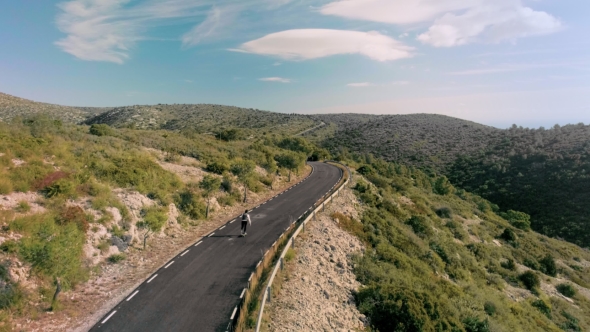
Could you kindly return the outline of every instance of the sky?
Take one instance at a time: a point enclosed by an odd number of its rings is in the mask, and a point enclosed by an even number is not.
[[[292,113],[361,113],[384,114],[439,113],[502,128],[515,124],[527,127],[562,125],[583,122],[590,125],[590,2],[584,0],[204,0],[12,0],[0,4],[0,92],[38,101],[75,106],[109,106],[186,103],[220,104]]]

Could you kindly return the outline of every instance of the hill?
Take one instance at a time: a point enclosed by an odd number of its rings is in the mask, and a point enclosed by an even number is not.
[[[96,114],[106,111],[109,108],[75,107],[71,107],[45,103],[36,102],[6,94],[0,92],[0,121],[4,121],[7,122],[16,117],[20,117],[23,118],[39,114],[43,114],[62,121],[70,123],[78,123],[82,122]]]
[[[446,169],[453,163],[459,154],[469,154],[479,152],[500,139],[502,131],[494,128],[463,120],[445,116],[428,114],[396,115],[384,115],[374,116],[347,114],[321,115],[317,117],[327,123],[334,123],[338,128],[334,135],[324,140],[322,144],[331,151],[335,151],[344,146],[352,152],[365,153],[370,153],[386,159],[424,168],[428,167],[438,171]]]
[[[590,169],[590,126],[580,124],[561,127],[532,129],[514,126],[506,131],[458,119],[437,115],[417,114],[376,116],[358,115],[320,115],[316,117],[332,125],[319,130],[333,130],[330,136],[317,131],[306,134],[312,140],[315,134],[318,142],[333,153],[346,158],[351,151],[359,158],[364,158],[368,154],[384,159],[418,167],[432,173],[446,174],[453,184],[478,194],[497,204],[504,212],[511,209],[523,211],[532,216],[533,229],[549,236],[562,238],[582,246],[590,247],[590,234],[586,231],[590,225],[590,206],[584,203],[590,199],[590,185],[588,173]]]
[[[86,124],[107,124],[111,126],[120,128],[125,127],[143,129],[188,130],[200,133],[217,133],[222,130],[226,130],[234,128],[244,129],[248,133],[256,132],[260,134],[265,133],[276,133],[295,134],[315,126],[316,122],[309,117],[304,115],[276,113],[265,111],[228,106],[203,104],[190,105],[184,104],[169,105],[159,104],[152,106],[132,106],[115,108],[85,121]]]

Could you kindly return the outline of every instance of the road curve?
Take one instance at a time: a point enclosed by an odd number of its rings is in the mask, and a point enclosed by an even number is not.
[[[153,274],[126,298],[104,316],[89,331],[225,331],[243,292],[248,283],[248,279],[263,255],[288,227],[310,208],[316,202],[336,185],[342,174],[339,168],[328,164],[313,162],[314,172],[304,181],[256,208],[251,213],[252,224],[246,237],[240,238],[240,221],[235,219],[222,226],[200,241],[192,245]]]

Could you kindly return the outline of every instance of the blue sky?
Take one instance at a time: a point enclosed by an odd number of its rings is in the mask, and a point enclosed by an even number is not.
[[[590,42],[587,35],[590,30],[590,2],[579,0],[243,0],[96,0],[44,1],[21,0],[4,2],[0,14],[0,91],[33,100],[76,106],[110,106],[165,103],[215,103],[284,112],[316,113],[343,112],[390,114],[439,113],[501,127],[517,124],[530,127],[583,122],[590,123]]]

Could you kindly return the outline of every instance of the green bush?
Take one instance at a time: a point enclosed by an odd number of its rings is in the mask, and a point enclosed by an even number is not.
[[[558,285],[557,284],[556,288],[558,292],[567,297],[572,298],[574,295],[575,297],[576,292],[575,288],[571,285],[566,283],[562,283]]]
[[[22,201],[20,202],[19,202],[15,210],[20,213],[25,213],[30,211],[31,210],[31,206],[26,201]]]
[[[165,224],[168,218],[167,212],[165,208],[160,207],[156,206],[151,206],[153,207],[144,208],[141,213],[143,220],[143,224],[152,231],[156,232],[160,231]]]
[[[461,325],[454,316],[448,314],[446,307],[449,305],[428,293],[411,290],[404,287],[399,287],[392,285],[384,285],[380,286],[371,286],[361,289],[356,296],[357,304],[360,312],[366,315],[369,319],[373,328],[379,331],[452,331],[460,330]]]
[[[486,301],[484,304],[484,310],[488,316],[494,316],[497,310],[497,309],[494,303],[492,302]]]
[[[540,280],[539,276],[535,273],[529,270],[523,273],[519,276],[519,279],[523,284],[526,288],[532,291],[537,289],[540,285]]]
[[[530,220],[530,216],[527,214],[522,212],[511,210],[507,211],[509,212],[499,214],[503,217],[503,218],[507,220],[515,227],[519,229],[527,231],[530,230],[531,224]]]
[[[209,172],[221,175],[226,172],[230,169],[229,163],[222,161],[214,161],[207,164],[206,169]]]
[[[432,235],[432,230],[429,222],[427,218],[422,216],[413,216],[408,220],[405,223],[412,227],[412,229],[417,235],[424,236],[428,236]]]
[[[175,198],[176,204],[180,210],[191,218],[196,220],[205,218],[206,210],[206,205],[198,194],[193,192],[189,190],[185,190],[177,195]]]
[[[547,254],[544,258],[539,261],[540,266],[540,270],[547,275],[555,277],[557,274],[557,267],[554,258],[549,254]]]
[[[124,254],[114,254],[110,256],[109,255],[108,260],[109,262],[114,264],[119,262],[125,259],[126,258]]]
[[[548,318],[551,319],[551,307],[544,301],[540,299],[539,299],[531,302],[531,305],[536,308],[544,315]]]
[[[508,259],[507,261],[503,262],[501,262],[501,266],[506,269],[508,270],[515,271],[516,269],[516,265],[513,259]]]
[[[451,208],[444,206],[446,207],[441,207],[435,210],[435,213],[441,218],[451,218],[453,214]]]
[[[483,320],[478,319],[480,318],[474,317],[468,317],[462,320],[466,332],[490,332],[489,323],[487,319]]]
[[[512,229],[508,228],[506,228],[502,234],[500,236],[502,239],[508,242],[512,242],[517,240],[517,237],[515,233]]]
[[[93,135],[100,136],[111,136],[115,133],[114,132],[112,128],[106,124],[92,124],[89,130],[89,133]]]

